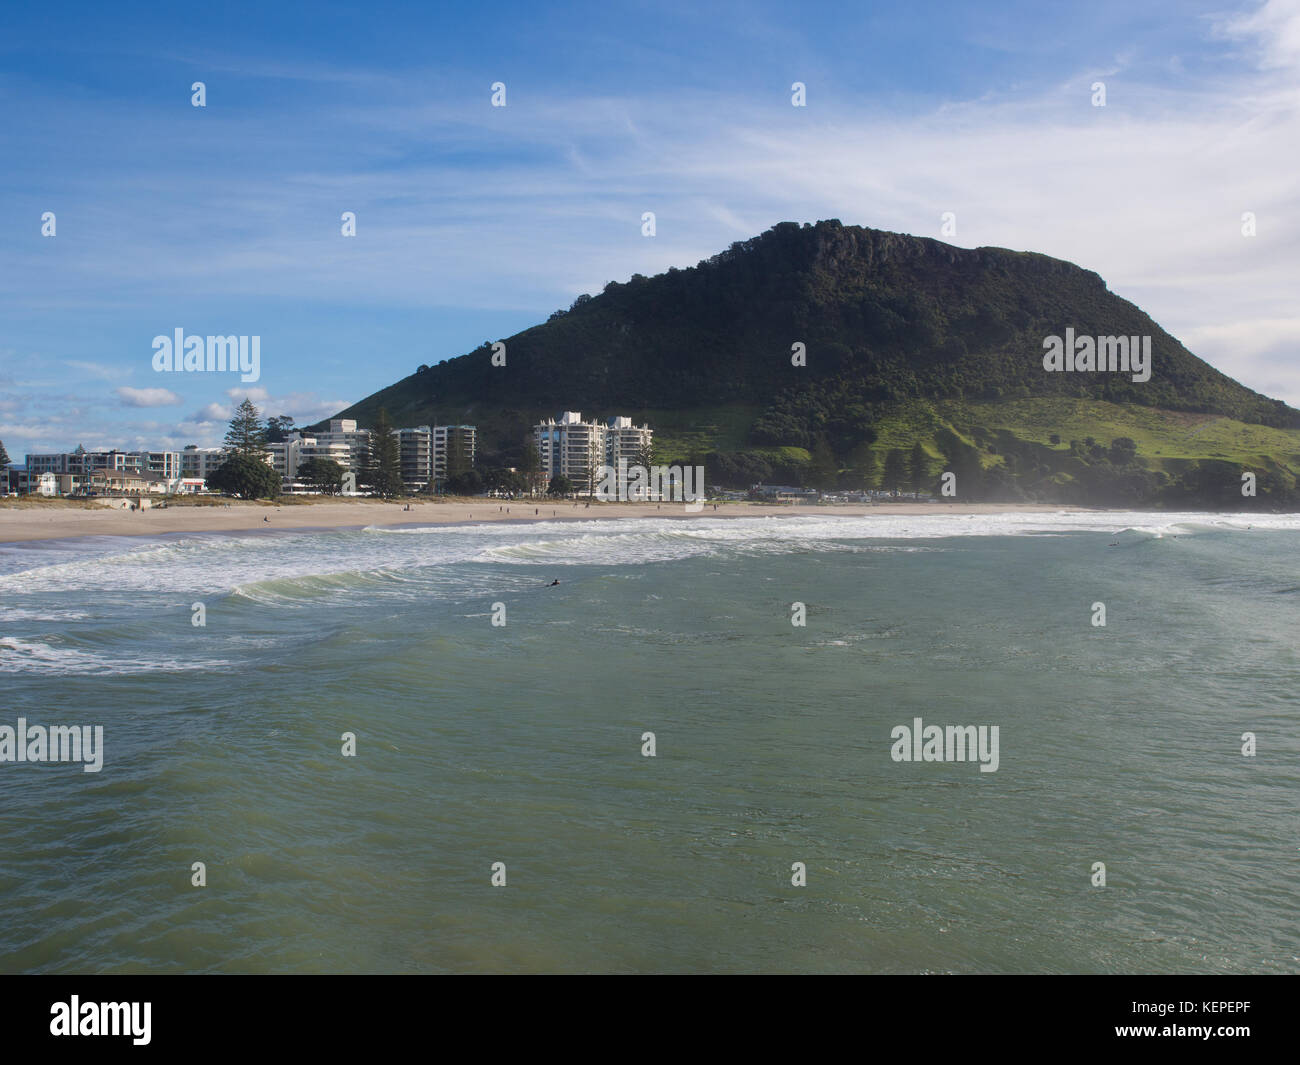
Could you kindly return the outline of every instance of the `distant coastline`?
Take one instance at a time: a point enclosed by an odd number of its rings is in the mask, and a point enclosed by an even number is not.
[[[98,507],[76,507],[65,504],[26,502],[20,506],[0,505],[0,543],[16,543],[96,536],[154,536],[170,534],[241,534],[281,530],[331,530],[381,527],[478,524],[488,522],[522,522],[658,518],[671,519],[811,516],[830,517],[946,514],[955,517],[978,514],[1096,512],[1098,508],[1045,504],[1009,503],[899,503],[868,505],[781,505],[734,502],[708,504],[699,513],[688,513],[682,503],[580,503],[520,500],[483,500],[448,502],[409,501],[410,511],[402,509],[408,501],[389,503],[367,499],[278,506],[273,503],[232,502],[230,506],[178,506],[134,512]]]

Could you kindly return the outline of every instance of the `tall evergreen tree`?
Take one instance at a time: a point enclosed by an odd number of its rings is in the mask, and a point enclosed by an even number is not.
[[[589,443],[584,472],[585,487],[589,498],[594,497],[595,487],[599,480],[599,472],[603,462],[603,456],[597,442],[593,439]]]
[[[982,499],[984,476],[976,449],[957,440],[953,440],[944,448],[945,454],[944,472],[952,472],[956,478],[953,487],[955,494],[954,498],[964,502]]]
[[[902,488],[907,475],[906,460],[901,449],[893,448],[887,452],[882,479],[882,487],[890,491]]]
[[[395,498],[401,495],[403,490],[399,442],[385,408],[381,407],[378,412],[374,426],[370,430],[369,449],[366,474],[372,491],[383,498]]]
[[[0,468],[8,465],[12,462],[3,444],[3,441],[0,441]]]
[[[878,466],[874,451],[870,445],[865,443],[858,446],[849,457],[854,473],[854,481],[858,487],[865,490],[875,487],[877,482]]]
[[[909,485],[913,491],[920,492],[929,489],[929,458],[921,443],[918,441],[914,443],[910,456],[908,472],[909,476]]]
[[[835,488],[838,475],[838,465],[829,445],[824,438],[819,438],[812,449],[811,460],[807,475],[807,481],[811,486],[820,490],[829,490]]]
[[[450,427],[447,436],[447,451],[445,471],[445,480],[449,481],[454,478],[459,478],[466,474],[471,468],[462,432],[458,427]]]
[[[643,467],[648,471],[654,463],[654,451],[653,438],[650,441],[641,443],[636,450],[634,464]]]
[[[294,431],[294,417],[286,415],[268,418],[265,433],[265,443],[272,443],[284,442],[289,434]]]
[[[524,478],[526,489],[530,494],[534,493],[542,486],[538,483],[543,480],[541,476],[541,458],[535,443],[530,439],[524,445],[520,467],[520,471]]]
[[[266,441],[266,430],[261,421],[260,414],[252,402],[246,397],[237,408],[232,418],[224,441],[224,445],[228,453],[248,455],[259,457],[267,454]]]

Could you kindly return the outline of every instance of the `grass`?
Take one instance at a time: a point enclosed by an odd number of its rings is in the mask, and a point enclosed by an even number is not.
[[[749,427],[762,411],[759,407],[736,404],[720,407],[679,410],[665,410],[649,409],[637,411],[631,415],[635,424],[649,423],[655,430],[654,442],[657,462],[685,461],[695,454],[703,455],[711,451],[744,451]]]
[[[0,498],[0,508],[11,509],[59,508],[64,509],[97,509],[99,505],[87,500],[58,497],[24,496],[8,496]]]
[[[1071,441],[1091,438],[1105,447],[1118,437],[1128,437],[1136,443],[1139,456],[1152,468],[1174,469],[1196,459],[1219,459],[1255,468],[1277,464],[1290,469],[1300,468],[1300,430],[1286,430],[1245,423],[1217,415],[1187,413],[1074,398],[1044,397],[985,403],[958,401],[910,401],[896,406],[878,425],[877,451],[895,447],[908,450],[918,438],[934,458],[933,438],[940,429],[950,429],[968,443],[975,443],[976,435],[987,436],[1004,429],[1018,438],[1052,448],[1065,454]],[[1051,435],[1059,436],[1060,444],[1051,444]]]

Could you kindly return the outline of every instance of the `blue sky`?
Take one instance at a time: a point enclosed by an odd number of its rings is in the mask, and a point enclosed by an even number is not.
[[[247,392],[264,411],[312,422],[414,370],[522,329],[610,281],[690,265],[781,220],[845,222],[938,237],[944,211],[957,213],[955,243],[1038,250],[1094,269],[1204,358],[1252,387],[1300,406],[1296,183],[1300,153],[1300,1],[1125,3],[687,4],[432,4],[10,5],[0,12],[0,218],[0,439],[17,462],[25,451],[218,443],[233,404]],[[155,374],[151,339],[180,327],[189,333],[260,335],[263,376],[252,386],[211,374]],[[790,106],[791,82],[807,84],[807,108]],[[357,237],[340,236],[341,212],[357,213]],[[490,107],[491,84],[506,83],[507,107]],[[192,82],[206,83],[207,107],[190,106]],[[1091,106],[1092,82],[1106,82],[1107,107]],[[1242,212],[1256,213],[1257,237],[1241,236]],[[657,235],[641,236],[642,212],[656,212]],[[40,235],[44,211],[56,213],[57,236]]]

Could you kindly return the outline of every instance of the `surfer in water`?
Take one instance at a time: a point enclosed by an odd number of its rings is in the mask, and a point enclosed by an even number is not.
[[[551,587],[558,586],[560,583],[558,579],[556,579],[547,587]]]

